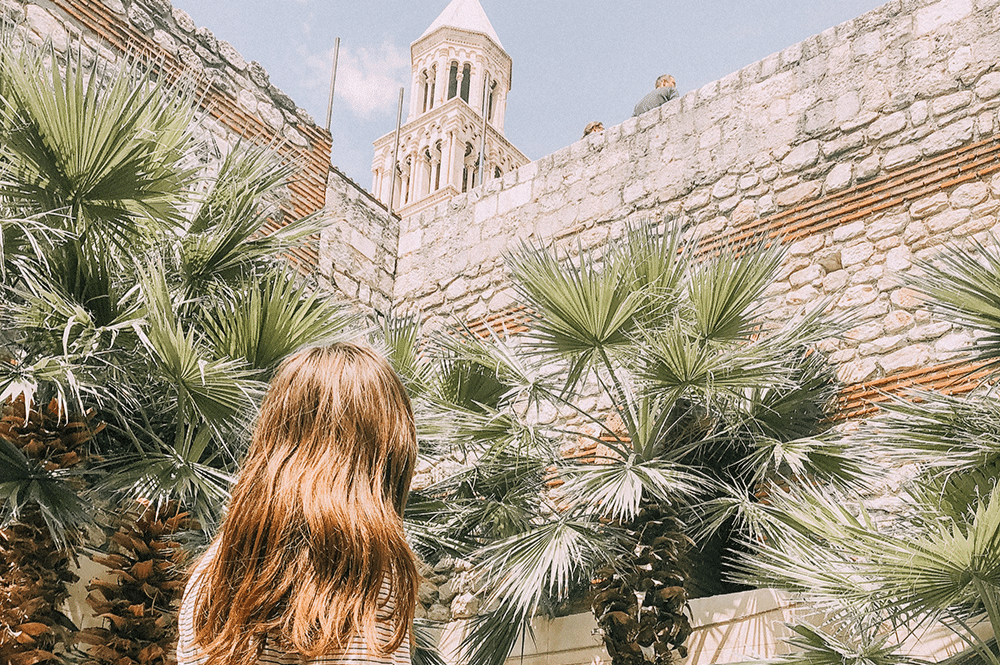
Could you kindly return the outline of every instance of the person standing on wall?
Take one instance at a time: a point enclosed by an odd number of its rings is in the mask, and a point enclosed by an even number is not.
[[[636,105],[633,112],[633,117],[638,116],[648,111],[658,107],[668,101],[677,97],[676,84],[674,77],[665,73],[656,80],[654,90],[641,99]]]
[[[219,534],[196,565],[187,586],[179,614],[178,665],[351,664],[410,665],[410,636],[419,580],[414,556],[404,537],[402,517],[417,456],[416,432],[410,402],[400,381],[385,359],[364,345],[340,343],[301,350],[282,363],[270,385]]]

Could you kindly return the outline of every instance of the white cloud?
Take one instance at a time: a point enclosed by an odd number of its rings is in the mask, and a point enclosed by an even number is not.
[[[409,83],[410,61],[408,49],[403,49],[388,41],[376,47],[361,47],[353,49],[341,43],[340,47],[334,106],[347,105],[355,115],[365,119],[395,113],[398,100],[398,90]],[[328,89],[331,71],[333,52],[333,48],[322,54],[303,54],[306,66],[304,86],[313,89],[319,88]]]

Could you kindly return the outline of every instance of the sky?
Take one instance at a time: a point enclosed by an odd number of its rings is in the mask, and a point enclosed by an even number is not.
[[[583,0],[479,0],[513,63],[512,87],[507,101],[505,135],[532,161],[579,140],[588,121],[601,120],[607,128],[629,119],[635,102],[652,89],[657,75],[674,74],[680,94],[693,90],[822,31],[880,6],[881,0]],[[246,59],[261,62],[275,84],[322,125],[325,121],[335,38],[341,40],[331,131],[333,140],[331,163],[367,189],[371,186],[372,141],[394,130],[399,87],[405,87],[404,123],[409,101],[410,65],[409,47],[447,6],[448,0],[174,0],[174,6],[188,11],[197,25],[209,28],[217,38],[230,42]]]

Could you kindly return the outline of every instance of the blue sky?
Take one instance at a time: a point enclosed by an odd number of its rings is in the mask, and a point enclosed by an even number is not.
[[[513,62],[513,82],[506,113],[506,136],[531,159],[537,159],[579,139],[587,122],[600,119],[608,127],[628,119],[634,103],[653,87],[653,82],[660,73],[673,73],[683,94],[819,32],[880,6],[883,0],[625,0],[617,3],[598,0],[479,0]],[[372,141],[394,129],[399,86],[410,87],[409,47],[447,6],[448,0],[180,0],[173,3],[191,14],[196,23],[234,45],[248,60],[257,60],[267,69],[273,82],[322,124],[325,120],[334,38],[342,38],[333,116],[333,163],[367,189],[371,184]]]

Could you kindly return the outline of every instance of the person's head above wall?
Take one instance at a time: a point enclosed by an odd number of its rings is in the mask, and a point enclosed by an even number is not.
[[[664,74],[657,78],[655,85],[656,88],[667,87],[676,87],[676,82],[673,76],[668,74]]]

